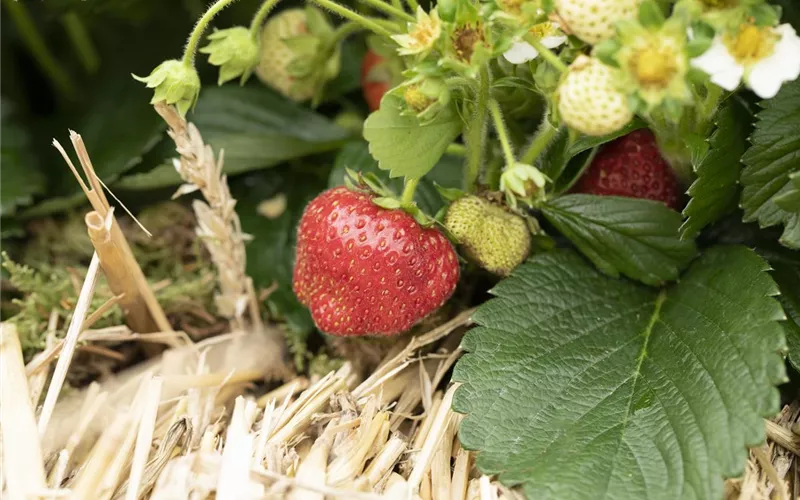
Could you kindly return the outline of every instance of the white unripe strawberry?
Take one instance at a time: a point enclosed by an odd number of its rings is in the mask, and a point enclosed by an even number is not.
[[[633,117],[633,113],[629,108],[627,96],[618,90],[615,84],[614,69],[605,65],[598,60],[581,54],[572,64],[557,90],[558,110],[564,122],[572,128],[586,135],[595,136],[605,135],[616,131],[628,124]]]
[[[585,42],[593,45],[613,37],[615,33],[614,25],[618,20],[633,19],[637,16],[638,9],[642,0],[555,0],[555,8],[567,30]]]
[[[261,55],[259,64],[256,69],[256,73],[261,81],[293,100],[300,102],[310,99],[314,93],[313,85],[303,84],[289,74],[288,66],[296,56],[285,40],[309,33],[305,9],[296,8],[294,9],[287,9],[268,19],[261,33],[260,46]]]

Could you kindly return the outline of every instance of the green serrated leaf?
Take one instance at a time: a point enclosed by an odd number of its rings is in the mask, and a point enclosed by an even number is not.
[[[546,203],[541,207],[543,215],[602,271],[615,278],[621,274],[653,286],[676,279],[683,268],[693,259],[697,252],[694,240],[680,240],[678,230],[681,220],[680,215],[659,202],[632,198],[578,194],[573,194],[560,197]]]
[[[694,237],[704,227],[716,221],[736,208],[739,188],[738,183],[742,168],[740,160],[746,148],[746,138],[750,131],[750,114],[734,100],[729,100],[727,105],[722,108],[715,119],[716,129],[711,136],[704,154],[697,159],[693,159],[694,167],[697,177],[687,192],[692,197],[682,213],[686,219],[681,228],[681,237],[686,238]]]
[[[754,131],[750,139],[751,145],[742,158],[745,165],[741,178],[742,190],[741,205],[744,210],[744,218],[746,222],[757,221],[761,227],[765,227],[782,224],[785,228],[780,240],[786,247],[800,250],[800,212],[790,212],[781,208],[775,203],[775,199],[793,188],[789,180],[789,174],[800,171],[800,158],[797,153],[800,148],[800,79],[784,85],[775,98],[761,102],[762,111],[758,113]]]
[[[789,175],[789,177],[791,188],[782,194],[775,197],[774,201],[779,208],[788,212],[800,212],[800,171],[799,171]]]
[[[374,175],[391,190],[397,195],[403,191],[403,183],[401,179],[390,179],[388,173],[379,169],[377,162],[370,154],[366,143],[362,141],[354,141],[344,146],[339,153],[335,161],[328,182],[329,187],[343,186],[347,167],[364,175],[370,174]],[[421,179],[415,194],[415,201],[421,210],[430,215],[436,214],[444,205],[435,184],[448,188],[459,187],[462,180],[461,173],[461,159],[450,156],[444,156],[427,176]]]
[[[785,311],[786,320],[782,322],[787,337],[787,357],[794,368],[800,371],[800,263],[783,261],[776,259],[770,259],[769,264],[773,267],[772,276],[778,285],[781,293],[779,299]]]
[[[767,263],[745,247],[717,247],[710,250],[693,265],[678,284],[663,290],[650,289],[624,280],[612,280],[595,271],[573,252],[563,250],[537,255],[492,290],[497,297],[480,306],[473,318],[480,327],[469,331],[461,344],[467,353],[457,364],[453,379],[463,383],[454,396],[453,410],[466,414],[458,434],[465,449],[478,450],[476,464],[483,474],[498,474],[502,483],[521,486],[529,499],[710,499],[722,497],[723,478],[742,474],[748,447],[764,441],[763,418],[779,411],[779,392],[772,386],[786,380],[784,364],[779,354],[786,342],[779,321],[783,314],[774,296],[778,289],[767,273]]]
[[[292,290],[292,280],[295,252],[297,224],[306,206],[325,186],[324,180],[309,174],[282,169],[275,169],[263,174],[242,179],[231,187],[237,202],[237,209],[244,232],[254,237],[247,245],[247,270],[257,286],[265,288],[277,282],[278,288],[269,295],[267,302],[274,317],[283,318],[297,335],[307,335],[313,328],[313,322],[307,309],[298,302]],[[259,204],[281,194],[286,200],[286,209],[276,217],[267,218],[259,210]]]
[[[442,157],[446,149],[461,132],[463,123],[453,105],[444,108],[430,121],[422,123],[415,117],[402,115],[402,99],[393,95],[386,95],[383,100],[380,109],[369,116],[364,125],[364,137],[369,143],[369,150],[373,157],[378,160],[380,169],[389,171],[391,177],[404,177],[421,178],[431,170]]]
[[[641,120],[635,119],[622,129],[609,135],[597,137],[580,135],[576,138],[571,137],[566,127],[562,127],[552,141],[545,153],[537,160],[536,165],[545,175],[555,183],[555,192],[560,193],[569,189],[589,165],[593,156],[591,152],[603,144],[611,141],[645,126]]]
[[[204,89],[200,96],[195,112],[186,117],[197,126],[205,141],[213,147],[217,154],[221,148],[225,150],[224,172],[230,176],[262,168],[272,167],[288,160],[337,149],[350,137],[347,131],[339,127],[325,117],[286,99],[271,90],[255,84],[242,87],[234,85]],[[151,189],[175,185],[182,182],[170,161],[149,171],[128,176],[117,183],[115,187],[130,190]]]

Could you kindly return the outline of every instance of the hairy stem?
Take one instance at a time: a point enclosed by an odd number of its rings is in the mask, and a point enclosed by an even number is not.
[[[84,24],[78,15],[74,12],[70,11],[63,16],[61,20],[78,57],[86,72],[92,74],[96,72],[100,62],[96,48]]]
[[[495,129],[501,144],[505,160],[507,166],[513,166],[516,162],[514,155],[508,136],[508,134],[499,105],[496,100],[492,99],[489,102],[489,108],[494,124]]]
[[[408,205],[413,203],[414,195],[419,182],[419,178],[406,178],[405,183],[404,189],[402,193],[401,200],[402,205]]]
[[[198,44],[207,26],[214,17],[223,9],[236,0],[219,0],[210,6],[196,24],[191,33],[187,42],[182,59],[185,66],[194,67],[194,60]]]
[[[532,165],[533,163],[541,154],[546,148],[556,134],[558,129],[552,126],[546,114],[542,123],[542,124],[528,147],[522,155],[521,162],[523,163]]]
[[[260,37],[261,28],[270,11],[275,7],[279,0],[266,0],[261,5],[252,19],[249,30],[254,41],[258,41]]]
[[[44,39],[36,27],[25,5],[15,0],[6,0],[5,4],[9,14],[17,28],[24,44],[46,76],[50,79],[60,95],[67,100],[72,100],[76,95],[76,87],[70,76],[58,62],[49,49]]]
[[[448,145],[445,152],[450,155],[457,156],[465,157],[467,154],[467,149],[464,145],[457,143],[452,143]]]
[[[721,97],[723,93],[723,89],[715,84],[709,83],[706,87],[706,95],[702,102],[700,111],[702,120],[709,121],[713,116],[719,103]]]
[[[331,0],[311,0],[316,4],[337,14],[344,18],[359,24],[365,28],[377,34],[388,38],[393,34],[373,20],[367,17],[361,15],[352,10],[338,4]]]
[[[532,35],[524,36],[524,40],[536,49],[543,58],[562,73],[567,71],[567,66],[555,53],[546,47],[537,39]]]
[[[466,188],[472,192],[478,179],[483,158],[483,142],[485,131],[485,125],[489,95],[490,77],[488,68],[482,67],[479,77],[479,87],[477,95],[475,111],[467,127],[466,140],[467,151],[466,174],[465,176]]]
[[[362,3],[385,13],[391,16],[413,22],[415,19],[413,16],[402,10],[402,6],[398,0],[391,5],[380,0],[358,0]]]

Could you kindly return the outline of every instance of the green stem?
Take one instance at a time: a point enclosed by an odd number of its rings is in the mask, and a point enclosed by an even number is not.
[[[268,15],[278,2],[280,0],[266,0],[261,5],[252,19],[249,30],[254,41],[258,41],[260,37],[261,28]]]
[[[467,156],[465,182],[465,186],[468,190],[472,191],[478,179],[483,158],[483,142],[485,131],[485,127],[487,108],[487,103],[489,98],[490,76],[488,68],[485,66],[480,70],[479,81],[479,87],[477,95],[475,112],[469,122],[466,135]]]
[[[196,24],[191,33],[187,42],[182,59],[183,63],[188,67],[193,67],[197,47],[204,32],[207,26],[214,17],[223,9],[236,0],[218,0],[210,6]]]
[[[316,4],[337,14],[344,18],[359,24],[377,34],[388,38],[393,34],[374,21],[338,4],[331,0],[311,0]]]
[[[74,12],[68,12],[61,19],[62,23],[83,67],[87,73],[91,74],[95,73],[99,66],[99,57],[96,49],[85,26],[78,15]]]
[[[404,189],[402,193],[401,200],[402,205],[410,205],[413,201],[415,192],[419,182],[419,178],[406,178]]]
[[[73,100],[76,95],[76,87],[70,76],[60,65],[49,49],[44,39],[37,29],[27,9],[23,3],[15,0],[6,0],[5,2],[8,12],[17,28],[24,44],[42,70],[53,83],[57,91],[67,100]]]
[[[457,156],[465,157],[467,154],[467,149],[464,145],[456,143],[452,143],[447,146],[445,153],[450,155]]]
[[[708,84],[705,98],[703,100],[701,107],[701,116],[703,120],[707,121],[712,118],[723,92],[722,88],[714,84]]]
[[[510,142],[508,137],[508,133],[502,115],[499,105],[496,100],[492,99],[489,102],[489,109],[492,116],[496,132],[500,141],[507,167],[513,166],[516,162]]]
[[[545,149],[559,130],[552,126],[546,114],[543,121],[543,122],[530,144],[523,154],[521,160],[522,163],[532,165],[533,163]]]
[[[401,1],[402,0],[391,0],[391,3],[393,7],[397,9],[402,10],[403,8]]]
[[[416,0],[406,0],[406,2],[409,7],[412,11],[412,12],[416,12],[419,6],[418,1]]]
[[[396,5],[390,5],[381,0],[359,0],[360,2],[397,18],[412,22],[415,21],[415,17],[402,10],[399,0]]]
[[[364,29],[364,27],[359,24],[354,22],[348,21],[337,27],[332,36],[331,41],[331,47],[335,46],[346,38],[350,35]]]
[[[524,40],[536,49],[543,58],[562,73],[567,71],[568,67],[566,65],[556,54],[546,47],[537,39],[533,35],[529,34],[524,37]]]

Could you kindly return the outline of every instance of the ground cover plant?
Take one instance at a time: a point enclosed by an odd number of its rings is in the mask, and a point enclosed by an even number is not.
[[[789,0],[358,0],[163,2],[153,0],[8,2],[3,4],[2,151],[0,205],[2,239],[3,487],[13,498],[44,494],[107,498],[799,498],[796,371],[800,370],[800,31],[800,8]]]

